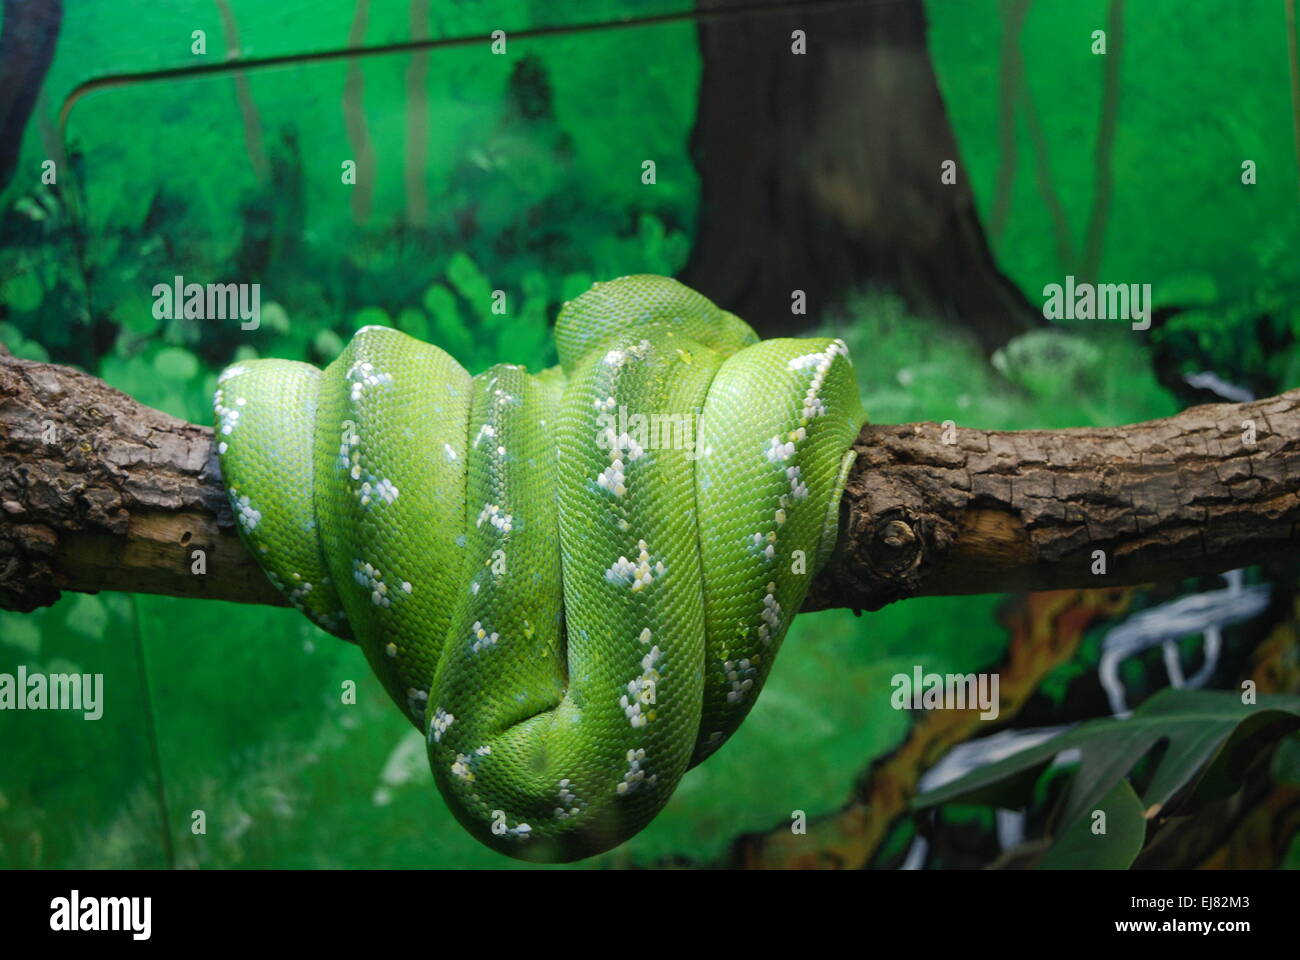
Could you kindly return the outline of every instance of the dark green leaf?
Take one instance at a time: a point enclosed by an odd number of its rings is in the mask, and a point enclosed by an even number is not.
[[[1060,835],[1038,865],[1038,869],[1129,869],[1145,841],[1146,824],[1142,804],[1127,780],[1121,779],[1088,813]],[[1104,833],[1094,832],[1100,827],[1094,811],[1104,812]]]

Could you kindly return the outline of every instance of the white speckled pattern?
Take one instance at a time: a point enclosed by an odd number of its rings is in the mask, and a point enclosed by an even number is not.
[[[863,416],[844,343],[826,338],[759,341],[745,323],[671,279],[637,275],[597,285],[562,309],[555,333],[562,368],[537,375],[503,364],[472,378],[445,352],[384,327],[364,327],[325,371],[289,361],[246,360],[222,373],[214,402],[218,452],[238,531],[279,590],[321,627],[358,643],[394,702],[425,734],[434,778],[457,819],[484,843],[510,856],[551,862],[586,857],[617,845],[646,825],[664,807],[685,771],[722,746],[756,701],[792,617],[834,544],[837,506]]]

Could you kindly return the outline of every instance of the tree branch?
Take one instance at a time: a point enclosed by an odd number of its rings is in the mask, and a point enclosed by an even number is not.
[[[834,557],[814,583],[804,609],[872,609],[912,596],[1118,586],[1221,572],[1238,566],[1293,559],[1300,537],[1300,389],[1264,401],[1196,407],[1169,419],[1122,427],[1010,432],[951,427],[930,423],[864,427],[856,443],[858,457],[841,505],[841,541]],[[284,605],[238,539],[220,481],[210,428],[182,421],[138,403],[93,377],[66,367],[17,359],[0,350],[0,607],[24,612],[56,601],[62,591],[114,590]],[[192,573],[193,550],[206,553],[206,574]]]

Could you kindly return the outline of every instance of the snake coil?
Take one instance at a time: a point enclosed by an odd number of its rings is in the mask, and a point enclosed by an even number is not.
[[[221,469],[241,537],[274,585],[317,626],[358,644],[389,695],[424,734],[437,785],[457,819],[484,844],[513,857],[552,862],[588,857],[627,840],[662,810],[685,771],[718,750],[755,703],[794,613],[835,544],[838,506],[863,415],[846,346],[831,338],[760,340],[743,321],[670,278],[632,275],[598,285],[563,307],[555,328],[560,366],[537,374],[503,363],[472,377],[441,349],[384,327],[363,327],[328,368],[275,359],[238,362],[221,373],[214,401]]]

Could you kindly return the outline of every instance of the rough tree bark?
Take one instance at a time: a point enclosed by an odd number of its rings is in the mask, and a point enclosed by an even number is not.
[[[921,0],[882,3],[779,5],[779,9],[736,17],[701,17],[698,28],[703,69],[692,151],[701,180],[701,217],[692,253],[679,279],[750,321],[765,337],[792,334],[807,319],[790,314],[792,290],[805,290],[812,315],[866,284],[900,293],[914,311],[945,318],[971,329],[989,352],[1043,320],[1014,285],[1000,273],[986,239],[928,51],[925,9]],[[751,0],[696,0],[700,14],[715,14],[753,5]],[[941,183],[942,163],[956,161],[956,183]],[[807,54],[793,53],[793,31],[804,31]]]
[[[1122,427],[1008,432],[918,424],[865,427],[856,442],[858,457],[841,505],[841,541],[833,559],[815,581],[804,609],[839,607],[873,609],[909,596],[1115,586],[1196,575],[1292,557],[1300,540],[1300,389],[1262,401],[1194,407],[1170,419]],[[271,604],[284,604],[239,542],[220,482],[210,428],[182,421],[140,403],[73,368],[16,359],[0,349],[0,607],[23,611],[54,602],[63,590],[115,590]],[[192,573],[192,551],[206,552],[206,575]],[[1094,573],[1098,550],[1105,553],[1105,574]]]

